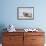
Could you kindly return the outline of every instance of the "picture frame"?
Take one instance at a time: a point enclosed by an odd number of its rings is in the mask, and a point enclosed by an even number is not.
[[[17,19],[20,20],[34,20],[34,7],[17,7]]]

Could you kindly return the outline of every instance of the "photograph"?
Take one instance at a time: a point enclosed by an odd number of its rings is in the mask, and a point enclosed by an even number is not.
[[[33,20],[34,18],[34,7],[18,7],[17,10],[17,19],[24,20]]]

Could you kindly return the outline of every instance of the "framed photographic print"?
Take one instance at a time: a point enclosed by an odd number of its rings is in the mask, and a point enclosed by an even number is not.
[[[34,7],[18,7],[17,10],[17,19],[20,20],[33,20],[34,18]]]

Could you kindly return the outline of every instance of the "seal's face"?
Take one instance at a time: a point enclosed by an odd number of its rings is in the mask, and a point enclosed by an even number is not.
[[[24,17],[32,17],[32,14],[27,12],[23,12]]]

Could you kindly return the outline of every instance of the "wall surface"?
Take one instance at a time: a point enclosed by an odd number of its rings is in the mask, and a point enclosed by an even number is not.
[[[0,32],[2,28],[6,27],[10,24],[12,24],[17,28],[27,28],[31,27],[35,28],[33,27],[37,28],[36,27],[42,28],[46,33],[46,0],[0,0]],[[17,7],[34,7],[34,20],[17,20]]]

